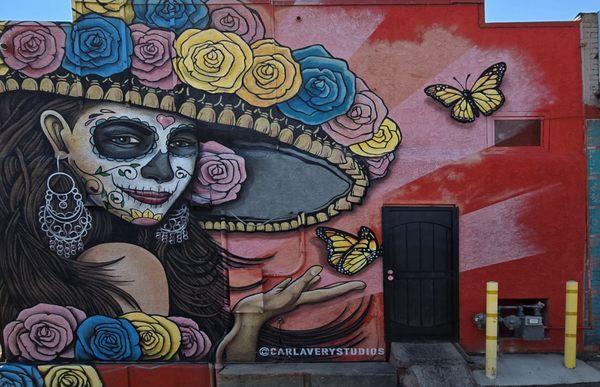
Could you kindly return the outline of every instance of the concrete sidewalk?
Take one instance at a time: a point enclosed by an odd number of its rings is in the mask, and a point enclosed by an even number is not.
[[[371,362],[343,363],[282,363],[234,364],[226,365],[217,375],[217,387],[331,387],[335,386],[354,387],[370,386],[375,387],[393,387],[397,385],[397,377],[396,370],[391,364],[382,362]]]
[[[498,374],[495,380],[488,379],[484,373],[484,356],[466,356],[451,343],[393,343],[390,363],[377,362],[337,363],[281,363],[229,364],[215,376],[218,387],[374,387],[453,387],[488,386],[600,386],[600,371],[593,366],[600,366],[600,362],[578,360],[576,368],[571,370],[563,367],[563,356],[559,354],[498,354]]]
[[[579,359],[575,369],[566,369],[563,364],[563,356],[558,354],[503,354],[498,357],[497,374],[496,379],[488,379],[483,369],[474,370],[473,375],[476,383],[481,386],[577,386],[600,386],[600,371]],[[479,364],[484,363],[484,357],[472,357]]]

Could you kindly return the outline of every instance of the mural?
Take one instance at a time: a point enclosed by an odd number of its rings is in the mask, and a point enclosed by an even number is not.
[[[134,0],[130,1],[75,1],[73,24],[26,22],[5,23],[0,37],[0,155],[4,163],[0,175],[0,223],[7,232],[0,246],[0,318],[4,358],[10,361],[39,362],[238,361],[285,359],[291,349],[302,348],[305,358],[333,358],[362,341],[361,326],[372,304],[369,298],[318,328],[285,331],[270,324],[273,320],[302,306],[362,293],[366,286],[364,281],[341,281],[318,287],[323,267],[314,265],[295,278],[289,276],[263,291],[261,281],[244,289],[251,293],[231,306],[228,270],[260,267],[267,258],[250,258],[232,253],[218,243],[208,231],[264,232],[263,237],[324,222],[361,203],[372,181],[384,178],[403,137],[397,124],[389,118],[385,103],[340,59],[335,58],[320,44],[292,50],[267,37],[260,13],[241,4],[233,6],[199,2]],[[334,247],[337,234],[354,243],[330,254],[329,262],[340,274],[355,275],[381,255],[374,233],[364,226],[357,237],[333,229],[319,235]],[[1,380],[32,380],[25,385],[59,385],[55,378],[86,378],[91,386],[100,383],[90,366],[42,366],[36,368],[17,363],[0,367]],[[256,351],[260,343],[270,345],[268,352]]]
[[[258,361],[385,361],[384,314],[384,287],[382,205],[459,207],[459,323],[460,345],[471,353],[482,349],[486,338],[472,323],[472,316],[484,310],[481,290],[490,278],[501,282],[507,299],[547,299],[549,324],[560,320],[564,280],[581,279],[586,230],[584,137],[582,131],[578,26],[574,22],[538,27],[481,25],[481,3],[406,5],[307,4],[173,0],[73,1],[74,23],[0,22],[0,302],[1,380],[49,384],[59,376],[75,381],[94,380],[90,365],[108,386],[113,378],[144,378],[135,372],[109,373],[106,367],[171,370],[172,379],[193,380],[183,369],[209,369],[207,362]],[[494,146],[496,121],[536,121],[539,146]],[[559,351],[563,342],[552,334],[544,342],[510,343],[515,350]],[[460,86],[445,85],[456,75],[481,74],[475,83],[469,78]],[[540,267],[548,275],[532,275]]]
[[[446,84],[437,84],[429,86],[424,90],[426,94],[446,107],[451,109],[451,117],[457,121],[463,123],[469,123],[474,121],[481,114],[489,116],[501,108],[505,101],[505,96],[499,88],[504,77],[507,67],[504,62],[500,62],[491,66],[484,71],[470,88],[467,86],[470,73],[466,78],[463,86],[455,77],[453,78],[460,86],[463,90],[462,91]]]

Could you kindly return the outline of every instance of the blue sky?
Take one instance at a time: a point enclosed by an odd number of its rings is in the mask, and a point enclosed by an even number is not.
[[[497,21],[524,21],[571,20],[580,12],[600,12],[600,2],[596,0],[486,0],[486,20],[490,22]],[[70,0],[0,0],[0,20],[48,20],[57,21],[70,20]]]
[[[490,22],[501,21],[547,21],[572,20],[581,12],[596,12],[600,11],[600,0],[486,0],[486,21]]]

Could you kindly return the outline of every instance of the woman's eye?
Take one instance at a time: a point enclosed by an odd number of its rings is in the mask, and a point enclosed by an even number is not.
[[[190,147],[195,145],[195,144],[187,140],[174,140],[169,143],[169,147],[171,148],[175,148]]]
[[[139,144],[141,141],[135,137],[131,136],[117,136],[112,138],[111,137],[111,142],[118,145],[126,145]]]

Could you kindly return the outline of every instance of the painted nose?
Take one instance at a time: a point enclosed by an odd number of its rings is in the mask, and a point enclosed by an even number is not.
[[[174,178],[174,174],[171,168],[169,160],[169,155],[166,153],[160,152],[150,160],[141,170],[141,174],[144,178],[151,179],[155,180],[159,184],[170,181]]]

